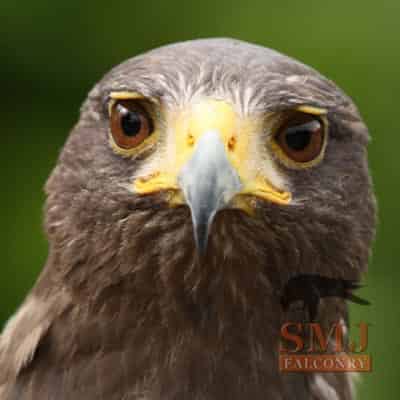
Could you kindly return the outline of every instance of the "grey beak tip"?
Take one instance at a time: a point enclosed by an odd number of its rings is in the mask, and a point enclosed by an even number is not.
[[[204,256],[206,252],[208,244],[208,233],[209,229],[207,224],[202,224],[195,227],[195,236],[196,246],[198,253],[202,256]]]
[[[193,210],[192,211],[193,224],[194,234],[196,245],[197,250],[200,255],[204,256],[207,250],[210,229],[214,219],[216,213],[215,210],[209,210],[205,209],[203,213],[198,211],[202,208],[196,208],[197,212]]]

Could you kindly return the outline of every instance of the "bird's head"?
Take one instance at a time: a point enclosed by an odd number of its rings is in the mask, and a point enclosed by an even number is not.
[[[71,134],[48,185],[47,227],[53,252],[77,269],[76,264],[112,265],[111,269],[121,272],[159,263],[169,264],[184,259],[188,267],[195,260],[241,260],[242,266],[254,256],[275,270],[286,264],[288,270],[313,272],[319,268],[335,271],[360,271],[366,266],[374,225],[374,205],[366,159],[367,130],[351,100],[332,83],[301,63],[268,49],[233,40],[216,39],[187,42],[164,47],[134,58],[113,69],[92,90],[82,109],[81,119]]]

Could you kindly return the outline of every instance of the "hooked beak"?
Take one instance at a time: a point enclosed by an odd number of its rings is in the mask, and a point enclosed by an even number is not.
[[[198,250],[201,254],[205,253],[210,229],[212,222],[217,211],[225,207],[234,196],[239,193],[242,187],[238,174],[231,165],[227,157],[224,145],[221,140],[218,133],[214,131],[208,131],[202,135],[197,144],[194,152],[191,158],[182,169],[178,177],[178,183],[182,191],[187,204],[190,208],[193,222],[195,239]]]
[[[218,210],[229,207],[238,208],[252,215],[252,207],[246,199],[252,197],[282,205],[289,204],[292,195],[281,187],[281,183],[276,184],[276,171],[270,171],[271,179],[255,166],[259,162],[265,163],[265,157],[259,157],[258,152],[264,151],[262,145],[259,151],[252,140],[254,133],[260,129],[253,120],[247,120],[239,116],[231,105],[221,100],[204,99],[192,105],[190,109],[181,111],[168,123],[174,134],[167,138],[166,152],[159,157],[156,169],[145,176],[138,177],[133,183],[134,193],[141,195],[162,192],[172,193],[169,202],[171,207],[185,203],[190,207],[194,231],[195,241],[200,255],[205,253],[211,225]],[[269,163],[272,170],[273,164]]]

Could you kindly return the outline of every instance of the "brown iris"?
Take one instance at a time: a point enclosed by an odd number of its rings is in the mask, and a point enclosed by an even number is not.
[[[153,131],[153,122],[143,106],[136,100],[121,100],[114,103],[111,109],[110,123],[111,133],[116,144],[123,149],[131,149],[141,144],[146,138],[150,136]]]
[[[275,139],[277,143],[286,155],[292,160],[299,163],[306,163],[312,161],[318,157],[322,150],[324,142],[324,125],[320,118],[314,115],[299,112],[295,112],[287,119],[283,123],[279,128]]]

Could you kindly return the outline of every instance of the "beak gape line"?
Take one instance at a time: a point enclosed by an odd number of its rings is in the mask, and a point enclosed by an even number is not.
[[[178,177],[178,183],[190,208],[194,230],[195,239],[197,248],[200,254],[204,254],[207,248],[208,235],[214,218],[217,212],[225,207],[234,196],[243,188],[238,174],[229,161],[226,152],[225,147],[221,140],[218,132],[214,131],[208,131],[203,134],[197,143],[193,155],[182,169]]]

